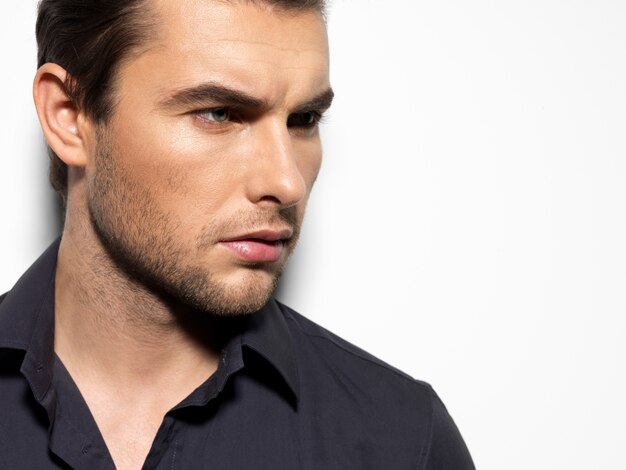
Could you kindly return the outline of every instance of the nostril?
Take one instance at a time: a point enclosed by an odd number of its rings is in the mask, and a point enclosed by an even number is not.
[[[267,196],[263,196],[260,200],[261,201],[265,201],[280,205],[281,203],[281,202],[277,197],[268,195]]]

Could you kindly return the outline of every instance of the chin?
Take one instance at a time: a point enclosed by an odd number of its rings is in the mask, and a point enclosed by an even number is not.
[[[245,269],[245,271],[230,276],[226,279],[217,279],[215,274],[208,277],[203,277],[202,283],[197,276],[176,285],[169,285],[167,289],[171,295],[192,308],[220,316],[232,316],[247,315],[258,311],[269,301],[278,283],[279,275],[259,269]]]

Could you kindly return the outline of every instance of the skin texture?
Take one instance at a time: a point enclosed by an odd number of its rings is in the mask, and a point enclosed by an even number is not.
[[[318,129],[285,125],[296,108],[327,88],[323,50],[308,49],[310,28],[301,33],[297,25],[308,21],[282,16],[290,26],[285,33],[293,39],[287,43],[268,22],[272,17],[258,7],[234,9],[224,4],[192,16],[182,6],[162,3],[177,32],[178,41],[163,42],[123,69],[118,107],[106,134],[99,132],[94,167],[87,168],[89,206],[94,226],[114,258],[156,287],[197,308],[223,314],[254,312],[267,301],[293,247],[303,217],[305,204],[320,167],[321,151]],[[226,112],[194,114],[205,107],[223,106],[209,98],[192,104],[163,103],[163,97],[171,97],[176,90],[208,82],[229,87],[266,102],[261,106],[233,115],[233,121],[217,122]],[[218,242],[261,230],[290,233],[280,260],[253,265],[231,254]],[[258,27],[265,33],[241,47],[242,36],[254,36]],[[261,24],[247,21],[246,10],[254,10]],[[236,21],[245,26],[241,30],[231,27]],[[197,32],[208,29],[207,38]]]
[[[319,12],[279,12],[255,3],[211,0],[159,0],[152,3],[159,33],[141,54],[123,63],[116,84],[116,107],[106,126],[96,126],[64,93],[65,70],[51,63],[40,68],[34,83],[35,102],[45,136],[56,154],[69,166],[68,206],[56,277],[55,320],[55,349],[85,398],[118,469],[140,469],[165,414],[216,371],[221,334],[219,317],[252,313],[266,303],[296,241],[305,206],[320,167],[322,150],[315,118],[330,104],[326,28]],[[225,242],[261,230],[284,238],[271,261],[252,261]]]

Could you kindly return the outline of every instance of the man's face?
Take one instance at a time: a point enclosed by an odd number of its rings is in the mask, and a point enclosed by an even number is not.
[[[222,2],[214,0],[161,0],[152,3],[157,19],[157,35],[142,54],[120,66],[116,92],[120,99],[109,122],[99,130],[93,157],[86,170],[89,206],[94,227],[108,251],[124,268],[157,290],[164,292],[193,307],[221,314],[236,314],[256,311],[267,301],[294,245],[304,213],[305,205],[321,164],[321,146],[316,120],[330,103],[327,40],[324,22],[319,12],[282,13],[248,2]]]

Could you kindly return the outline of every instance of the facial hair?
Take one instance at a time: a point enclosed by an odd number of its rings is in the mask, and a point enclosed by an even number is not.
[[[88,201],[91,223],[107,255],[119,271],[165,300],[216,315],[243,315],[258,311],[269,300],[285,267],[287,256],[270,270],[265,265],[247,265],[245,275],[234,285],[221,280],[211,268],[201,263],[203,250],[211,249],[225,234],[246,233],[262,227],[272,226],[289,227],[294,235],[284,243],[287,255],[294,250],[300,229],[294,206],[284,209],[259,209],[255,212],[241,211],[232,214],[227,220],[213,221],[202,228],[194,243],[181,241],[186,229],[179,217],[160,208],[154,196],[155,189],[134,181],[119,163],[120,158],[107,131],[98,130],[98,150],[95,156],[95,171],[89,181]],[[271,276],[263,275],[260,271],[269,272]]]

